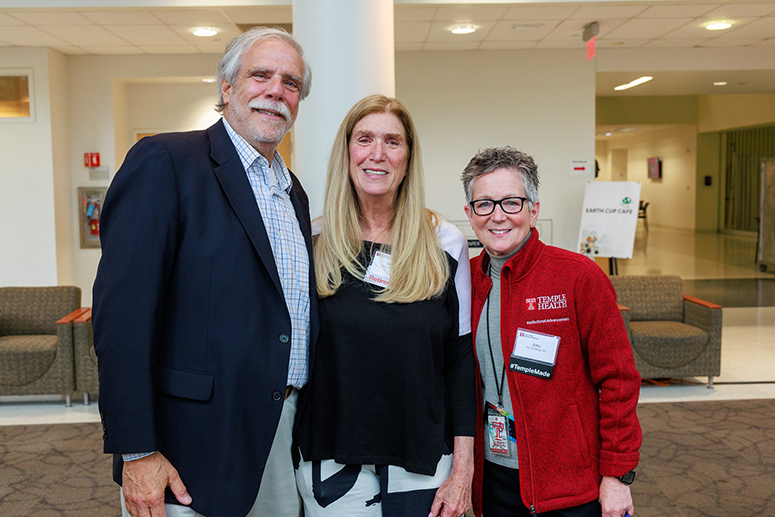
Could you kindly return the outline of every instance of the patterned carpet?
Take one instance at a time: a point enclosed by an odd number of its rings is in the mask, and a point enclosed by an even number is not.
[[[644,433],[644,440],[636,480],[632,487],[637,517],[745,517],[775,516],[775,399],[758,400],[640,404],[638,411]],[[118,489],[110,479],[111,459],[102,452],[100,424],[62,424],[0,427],[0,517],[117,517],[121,514],[117,507]]]

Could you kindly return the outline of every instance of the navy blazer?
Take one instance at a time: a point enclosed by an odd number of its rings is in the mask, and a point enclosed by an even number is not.
[[[160,451],[178,471],[193,500],[192,508],[205,515],[244,517],[254,503],[284,401],[290,351],[291,326],[268,236],[245,171],[221,120],[205,131],[163,134],[141,139],[130,151],[107,192],[101,218],[102,255],[93,291],[93,321],[100,382],[99,403],[104,429],[105,452],[114,454],[114,479],[120,484],[122,469],[121,453]],[[294,175],[290,196],[311,258],[311,234],[308,198]],[[310,365],[318,326],[314,271],[310,267],[311,328],[310,333]],[[167,502],[176,502],[167,489]]]

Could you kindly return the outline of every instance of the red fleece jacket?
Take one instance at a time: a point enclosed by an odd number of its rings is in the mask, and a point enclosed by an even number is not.
[[[637,466],[642,436],[636,412],[641,377],[635,367],[632,352],[610,280],[592,260],[579,254],[546,245],[538,240],[538,231],[534,230],[522,250],[506,262],[501,273],[501,326],[502,350],[507,366],[515,343],[517,329],[522,328],[561,337],[554,369],[550,380],[508,370],[507,378],[514,412],[520,470],[520,490],[524,504],[540,513],[579,505],[597,499],[602,476],[621,476]],[[489,258],[484,252],[471,262],[473,295],[472,326],[475,332],[492,283],[486,272]],[[474,511],[481,516],[484,422],[479,417],[475,448]],[[483,415],[481,391],[478,398],[479,414]],[[482,386],[480,375],[476,386]]]

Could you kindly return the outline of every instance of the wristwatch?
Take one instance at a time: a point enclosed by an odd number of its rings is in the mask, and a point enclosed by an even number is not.
[[[622,476],[616,478],[621,482],[626,485],[631,485],[633,482],[635,478],[635,472],[636,471],[632,470]]]

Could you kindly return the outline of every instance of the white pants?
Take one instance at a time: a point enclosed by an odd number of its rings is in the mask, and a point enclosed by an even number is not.
[[[255,503],[246,517],[300,517],[301,513],[301,504],[295,481],[293,464],[291,454],[292,433],[297,403],[298,393],[295,389],[284,403],[280,420],[263,475]],[[165,508],[168,517],[205,517],[187,506],[172,504],[165,504]],[[122,517],[130,517],[125,506],[123,492],[121,492]]]
[[[296,473],[296,480],[303,502],[306,517],[428,517],[438,487],[449,477],[452,466],[452,454],[442,455],[434,476],[411,473],[400,467],[389,465],[344,465],[328,460],[301,463]]]

